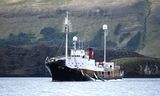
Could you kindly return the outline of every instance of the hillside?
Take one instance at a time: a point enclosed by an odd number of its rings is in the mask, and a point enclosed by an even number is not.
[[[96,59],[99,57],[103,57],[101,53],[103,49],[103,34],[102,25],[107,23],[109,30],[109,35],[107,38],[107,56],[109,56],[108,61],[112,60],[116,60],[120,65],[124,63],[124,66],[123,66],[129,75],[133,73],[135,74],[144,75],[143,72],[139,74],[135,72],[135,71],[140,69],[139,64],[142,64],[144,70],[146,66],[153,67],[146,64],[150,62],[154,63],[157,69],[156,75],[159,74],[160,65],[159,67],[160,49],[159,51],[160,45],[159,43],[160,39],[159,34],[160,36],[160,1],[158,0],[91,0],[26,0],[1,0],[0,3],[0,59],[0,76],[48,76],[48,72],[46,70],[44,65],[44,61],[47,56],[56,56],[55,52],[58,48],[63,46],[64,44],[65,33],[63,32],[62,25],[65,15],[66,11],[69,11],[69,17],[72,23],[72,32],[69,39],[71,42],[73,35],[77,35],[80,39],[84,41],[84,48],[93,47],[96,51],[95,53],[97,54]],[[132,73],[132,67],[135,69]],[[72,44],[70,41],[69,45],[72,46]],[[61,53],[63,54],[63,50]],[[129,65],[132,64],[133,66]]]
[[[11,41],[10,38],[12,36],[18,36],[21,34],[27,34],[27,40],[33,43],[37,42],[43,38],[43,34],[40,33],[44,28],[48,28],[48,27],[52,28],[58,32],[62,32],[62,24],[66,9],[70,11],[70,19],[72,20],[73,32],[78,32],[78,36],[83,40],[87,42],[92,42],[96,36],[102,32],[101,27],[104,23],[109,25],[109,35],[107,39],[113,46],[107,45],[112,49],[119,49],[132,51],[136,51],[142,54],[153,57],[160,57],[159,52],[160,54],[158,42],[160,38],[158,37],[160,33],[159,30],[159,22],[158,18],[160,14],[158,8],[160,4],[158,0],[129,0],[131,1],[125,0],[93,0],[92,4],[89,0],[31,0],[11,0],[7,1],[5,0],[0,1],[0,29],[1,27],[0,34],[1,32],[0,39],[0,43],[4,45]],[[95,42],[101,42],[101,40]],[[99,47],[98,45],[94,47]],[[23,43],[26,44],[26,42]]]
[[[160,45],[158,43],[160,39],[159,34],[160,36],[160,30],[159,25],[160,27],[160,20],[158,19],[160,16],[160,11],[159,9],[160,5],[160,1],[158,0],[149,0],[149,4],[148,7],[149,5],[148,12],[149,10],[146,22],[146,27],[145,42],[145,46],[143,50],[142,49],[142,54],[143,54],[154,57],[158,57],[159,59],[160,49],[159,51]]]

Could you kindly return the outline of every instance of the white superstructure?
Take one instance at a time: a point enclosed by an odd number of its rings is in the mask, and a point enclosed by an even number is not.
[[[114,69],[114,63],[112,62],[104,62],[106,63],[102,62],[104,63],[103,66],[99,66],[99,63],[96,63],[94,59],[89,58],[88,54],[89,53],[84,50],[80,49],[77,49],[76,46],[77,38],[75,35],[73,38],[73,46],[74,44],[73,48],[75,49],[71,49],[71,52],[70,57],[67,58],[67,61],[66,66],[70,68],[84,69],[96,71],[104,71],[109,69],[112,70]]]

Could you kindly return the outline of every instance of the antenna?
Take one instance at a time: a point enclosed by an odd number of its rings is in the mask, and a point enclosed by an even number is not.
[[[63,26],[62,29],[63,27],[62,31],[65,32],[67,32],[65,30],[67,29],[65,28],[67,24],[68,26],[69,32],[72,32],[72,25],[70,20],[69,19],[69,12],[67,10],[66,15],[66,16],[64,20]]]
[[[68,15],[68,11],[67,10],[65,19],[64,23],[65,25],[69,25]]]
[[[82,39],[82,50],[84,45],[83,46],[84,43]]]
[[[81,40],[79,40],[79,49],[81,49]]]
[[[78,40],[77,36],[74,36],[73,39],[74,50],[76,50],[76,43]]]

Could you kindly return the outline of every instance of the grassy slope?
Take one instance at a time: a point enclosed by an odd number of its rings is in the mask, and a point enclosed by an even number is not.
[[[147,29],[146,38],[145,45],[146,45],[143,51],[142,50],[142,54],[143,54],[153,57],[157,57],[159,58],[160,57],[159,53],[160,55],[160,51],[159,48],[160,50],[160,45],[158,44],[160,40],[160,20],[158,19],[160,16],[159,9],[160,5],[160,1],[158,0],[149,0],[150,2],[150,10],[149,8],[150,12],[148,18],[147,25]]]
[[[37,39],[41,38],[40,31],[42,29],[45,27],[52,27],[58,29],[56,30],[60,30],[63,28],[59,25],[61,25],[62,19],[64,17],[64,13],[62,12],[58,13],[57,14],[55,10],[61,10],[62,8],[62,11],[68,9],[72,12],[71,14],[71,18],[73,25],[73,31],[79,32],[79,37],[85,39],[85,40],[89,40],[93,38],[96,33],[101,27],[104,23],[108,24],[110,29],[109,38],[113,42],[117,43],[117,47],[121,48],[125,46],[130,39],[136,35],[139,30],[142,34],[143,33],[144,13],[145,8],[146,8],[143,4],[143,3],[139,3],[135,6],[136,2],[144,1],[146,0],[130,0],[128,3],[128,0],[115,0],[117,1],[109,0],[95,0],[90,3],[90,0],[34,0],[28,0],[30,1],[22,0],[13,0],[18,2],[11,2],[4,0],[0,2],[0,29],[1,27],[0,34],[1,32],[0,38],[7,38],[10,33],[17,34],[21,32],[29,33],[33,33]],[[160,39],[158,37],[160,33],[159,30],[159,23],[157,22],[153,22],[153,19],[158,16],[159,12],[160,11],[157,11],[159,4],[158,0],[150,0],[151,4],[151,12],[148,18],[147,25],[147,31],[145,45],[144,50],[140,53],[150,56],[156,57],[160,57],[160,55],[158,43]],[[116,36],[114,33],[116,26],[120,23],[123,27],[120,29],[123,34],[127,32],[130,34],[129,38],[124,38],[123,42],[119,42],[119,39],[122,34]],[[93,16],[96,11],[98,15]],[[142,4],[141,7],[140,8],[138,4]],[[141,42],[144,43],[143,39]]]
[[[42,27],[48,26],[52,26],[61,29],[61,28],[57,27],[61,24],[55,24],[58,22],[54,19],[59,19],[61,20],[63,18],[47,18],[42,20],[38,18],[38,17],[42,15],[47,16],[53,16],[51,15],[56,14],[54,11],[56,9],[61,8],[64,10],[66,9],[62,7],[66,7],[70,9],[74,9],[78,8],[78,9],[74,11],[78,11],[82,12],[86,10],[89,10],[89,12],[92,7],[94,9],[91,11],[95,11],[97,8],[95,7],[102,7],[115,6],[115,5],[119,6],[123,6],[126,4],[119,5],[118,3],[121,1],[122,3],[127,0],[123,0],[123,2],[121,0],[114,1],[114,2],[111,0],[95,0],[91,3],[90,4],[90,0],[78,0],[80,1],[74,0],[30,0],[29,1],[23,0],[14,0],[14,2],[4,0],[0,2],[1,7],[0,8],[1,9],[0,12],[2,15],[0,16],[1,24],[0,26],[1,30],[0,32],[2,33],[0,36],[0,38],[5,38],[7,37],[9,33],[13,32],[18,33],[24,31],[24,32],[28,32],[38,34],[38,33]],[[81,17],[83,18],[78,18],[78,23],[76,22],[73,24],[80,24],[80,28],[79,26],[78,30],[77,27],[73,29],[77,29],[76,31],[82,32],[86,31],[87,32],[91,32],[93,31],[95,33],[103,23],[106,22],[105,18],[103,18],[99,20],[97,21],[93,19],[97,19],[88,17],[90,18]],[[86,27],[83,26],[86,26],[85,23],[88,25],[87,26],[93,25],[93,27],[84,29],[85,30],[81,29]],[[75,22],[77,18],[75,15],[73,21],[75,20]],[[84,21],[84,24],[83,22],[79,23],[79,21]],[[99,21],[102,23],[100,24],[99,25]],[[95,26],[95,22],[97,23]],[[94,28],[95,29],[97,30],[94,31]],[[57,14],[59,15],[61,15],[62,14]],[[104,21],[105,22],[102,22],[100,21]],[[87,24],[87,22],[88,22],[90,23]],[[83,9],[84,7],[85,9],[85,10]],[[135,0],[131,0],[133,1]]]
[[[62,22],[62,20],[61,16],[60,16],[53,18],[50,17],[50,18],[39,19],[39,17],[48,16],[55,14],[50,12],[50,11],[54,10],[58,7],[65,4],[67,4],[72,0],[27,0],[29,1],[23,0],[13,0],[13,2],[4,0],[0,2],[1,7],[0,8],[1,9],[0,12],[1,13],[0,20],[0,29],[1,27],[0,34],[1,32],[0,38],[7,38],[10,33],[17,34],[21,32],[27,33],[31,33],[36,34],[36,38],[37,37],[41,36],[39,34],[40,30],[47,26],[48,27],[55,27],[58,29],[62,29],[59,27],[61,27],[59,22]]]

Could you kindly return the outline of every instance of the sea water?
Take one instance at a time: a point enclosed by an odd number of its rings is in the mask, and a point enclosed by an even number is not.
[[[160,79],[128,79],[114,80],[110,80],[103,82],[104,81],[88,82],[51,82],[51,78],[0,78],[0,96],[160,96]]]

